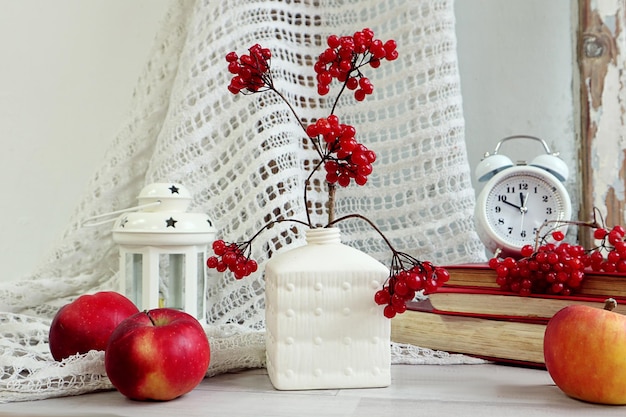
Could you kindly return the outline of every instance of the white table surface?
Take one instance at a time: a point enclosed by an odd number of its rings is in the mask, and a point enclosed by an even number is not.
[[[492,364],[474,365],[392,365],[392,385],[388,388],[305,391],[278,391],[273,388],[264,369],[248,370],[205,379],[195,390],[180,398],[169,402],[139,402],[128,400],[115,390],[46,400],[0,404],[0,416],[148,416],[152,417],[205,416],[235,417],[256,416],[314,417],[327,416],[392,417],[409,416],[502,416],[626,416],[626,406],[606,406],[590,404],[568,398],[553,383],[547,372],[543,370]]]

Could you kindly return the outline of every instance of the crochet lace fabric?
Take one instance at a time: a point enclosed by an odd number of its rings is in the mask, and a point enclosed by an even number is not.
[[[301,128],[274,94],[235,97],[226,89],[230,76],[223,56],[234,50],[241,54],[256,42],[271,49],[275,84],[305,121],[328,115],[331,100],[317,95],[312,64],[331,34],[350,34],[365,27],[372,28],[379,39],[396,39],[400,58],[368,73],[376,89],[364,102],[356,102],[349,94],[342,97],[337,113],[343,122],[356,126],[359,140],[379,156],[366,186],[338,189],[337,215],[358,212],[370,218],[400,250],[437,264],[484,261],[484,252],[473,225],[474,198],[464,140],[464,123],[456,56],[452,0],[195,0],[174,1],[156,37],[152,53],[135,88],[127,120],[111,145],[59,244],[28,278],[0,284],[0,374],[0,402],[78,394],[111,387],[103,369],[101,352],[93,352],[55,363],[48,352],[47,337],[49,323],[58,308],[84,293],[117,288],[118,251],[111,238],[110,226],[84,228],[81,223],[90,216],[135,206],[138,193],[148,182],[182,182],[195,196],[190,211],[207,212],[226,241],[242,241],[254,234],[264,223],[279,217],[306,218],[303,196],[306,162],[312,151],[304,147]],[[229,275],[209,274],[207,331],[212,343],[212,360],[208,375],[264,364],[263,326],[264,284],[261,267],[257,273],[238,282]],[[253,256],[262,265],[272,253],[304,243],[301,225],[283,222],[262,233],[253,246]],[[361,220],[340,223],[344,243],[358,248],[387,264],[391,255],[378,235]],[[394,348],[394,362],[463,362],[470,359],[405,346]],[[325,193],[309,192],[314,222],[324,223]],[[317,178],[313,189],[324,188]]]

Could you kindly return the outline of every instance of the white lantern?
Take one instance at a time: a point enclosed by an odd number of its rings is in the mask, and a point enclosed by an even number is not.
[[[216,232],[211,221],[206,214],[186,212],[191,199],[189,191],[179,184],[165,183],[155,183],[147,186],[141,191],[138,197],[140,211],[122,214],[115,222],[113,229],[113,240],[119,245],[120,259],[120,291],[130,298],[141,310],[165,307],[180,309],[192,315],[201,321],[205,321],[206,271],[205,263],[206,259],[207,245],[214,240]]]

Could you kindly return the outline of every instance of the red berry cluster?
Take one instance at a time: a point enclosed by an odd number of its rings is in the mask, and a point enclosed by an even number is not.
[[[392,39],[383,43],[380,39],[374,39],[374,32],[367,28],[355,33],[351,36],[341,36],[331,35],[327,40],[328,47],[319,56],[314,68],[317,75],[318,91],[319,95],[326,95],[330,90],[330,85],[333,79],[345,84],[347,88],[354,91],[354,96],[357,101],[363,101],[365,97],[373,92],[373,86],[369,79],[359,71],[360,67],[367,64],[374,68],[379,67],[382,59],[391,61],[397,59],[398,55],[396,42]]]
[[[544,242],[536,249],[531,245],[525,245],[521,250],[522,258],[518,260],[508,257],[503,259],[493,258],[489,261],[490,268],[496,271],[496,282],[501,289],[525,295],[536,294],[546,294],[569,295],[577,292],[585,278],[585,271],[626,273],[626,230],[621,226],[615,226],[609,229],[602,227],[595,221],[589,223],[573,222],[579,226],[594,227],[593,237],[600,241],[599,245],[591,249],[587,250],[580,245],[573,245],[562,241],[566,238],[561,230],[554,230],[549,234],[556,243],[546,243],[545,239],[540,240]]]
[[[384,287],[375,293],[374,300],[378,305],[384,305],[383,315],[388,318],[392,318],[397,314],[405,312],[407,308],[406,303],[414,299],[418,291],[422,291],[426,294],[431,293],[448,281],[450,276],[448,271],[444,268],[435,266],[429,262],[417,262],[407,269],[403,269],[392,273]]]
[[[331,115],[326,118],[321,118],[306,128],[307,135],[312,138],[321,137],[326,145],[326,152],[324,156],[324,167],[326,171],[326,181],[332,184],[337,183],[341,186],[347,187],[353,178],[358,185],[363,185],[367,182],[367,178],[373,171],[372,163],[376,161],[376,154],[355,139],[356,130],[353,126],[339,123],[337,115]]]
[[[594,238],[601,241],[599,247],[595,248],[589,256],[589,266],[593,271],[614,272],[626,273],[626,243],[624,239],[626,232],[623,226],[618,225],[608,230],[605,228],[598,228],[594,230]],[[606,258],[602,253],[602,251],[607,251]]]
[[[543,244],[535,251],[531,245],[526,245],[522,250],[523,259],[516,260],[510,257],[502,259],[492,258],[489,262],[489,266],[496,271],[496,282],[502,290],[514,292],[526,296],[532,294],[550,294],[569,295],[576,292],[583,281],[587,255],[583,247],[579,245],[574,245],[564,242]],[[557,242],[559,236],[555,231]]]
[[[228,69],[230,73],[235,75],[231,80],[228,88],[231,93],[236,94],[242,91],[253,92],[258,92],[264,87],[271,85],[271,75],[269,71],[270,67],[271,52],[269,49],[261,47],[258,43],[249,48],[249,54],[245,54],[240,57],[234,52],[230,52],[225,56],[228,63]]]
[[[249,258],[249,254],[244,256],[245,248],[249,246],[249,241],[242,245],[234,243],[227,243],[222,240],[215,240],[212,245],[215,256],[210,256],[206,262],[208,268],[217,269],[217,271],[222,272],[229,270],[233,273],[236,279],[241,279],[257,271],[258,267],[257,262]]]

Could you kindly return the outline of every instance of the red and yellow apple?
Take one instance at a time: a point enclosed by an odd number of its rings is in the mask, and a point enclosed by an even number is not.
[[[54,359],[58,361],[79,353],[85,353],[91,350],[105,350],[109,337],[120,322],[139,311],[136,305],[122,294],[110,291],[104,291],[93,294],[82,295],[72,302],[60,308],[51,322],[49,333],[49,348]]]
[[[205,331],[197,319],[182,311],[169,308],[159,308],[138,313],[124,320],[115,330],[111,336],[105,352],[105,370],[112,384],[121,393],[132,400],[153,400],[166,401],[176,398],[193,390],[205,377],[210,361],[210,347]]]
[[[544,338],[544,355],[546,367],[555,384],[568,396],[588,402],[606,404],[626,404],[626,316],[604,309],[581,305],[572,305],[562,309],[553,316],[547,325]]]

